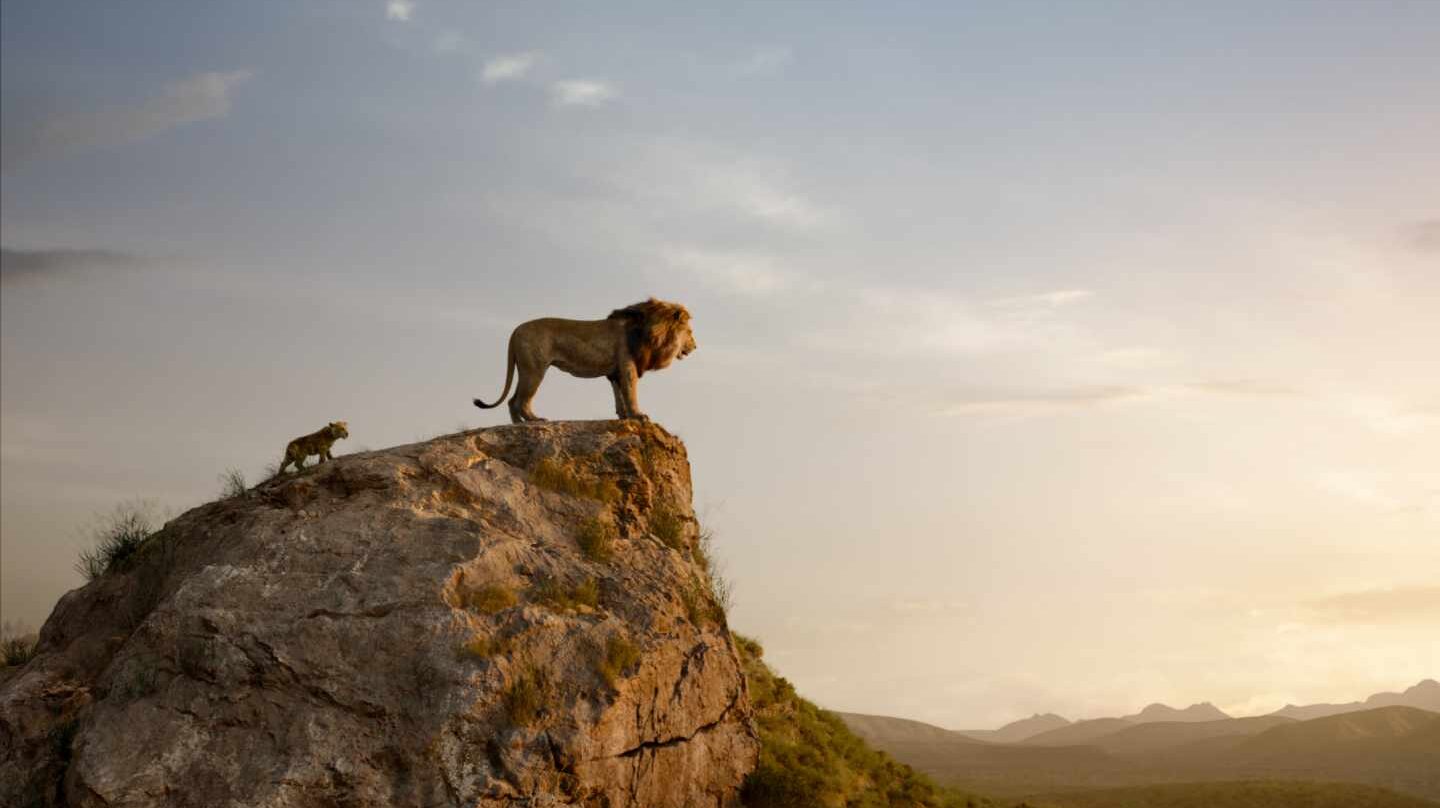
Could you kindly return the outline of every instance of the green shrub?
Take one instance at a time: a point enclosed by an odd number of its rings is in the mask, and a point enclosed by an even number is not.
[[[587,498],[608,504],[618,501],[621,493],[614,481],[606,479],[586,479],[569,466],[554,458],[544,458],[537,463],[530,473],[530,479],[532,483],[542,488],[567,495]]]
[[[613,633],[607,640],[603,651],[597,663],[597,669],[607,685],[613,687],[625,670],[639,663],[641,656],[639,648],[622,635]]]
[[[788,681],[774,674],[762,660],[763,649],[756,640],[732,633],[745,673],[761,739],[760,762],[742,783],[741,798],[746,808],[795,808],[799,806],[861,806],[883,808],[958,808],[965,805],[992,806],[990,801],[941,788],[919,773],[871,748],[849,730],[839,718],[798,696]]]
[[[684,550],[684,522],[674,510],[667,506],[662,506],[655,509],[651,515],[649,525],[651,534],[657,538],[668,547],[677,550]]]
[[[597,518],[590,518],[584,522],[576,536],[576,540],[583,556],[589,560],[597,562],[604,562],[612,558],[614,541],[613,531],[608,524]]]
[[[469,608],[487,614],[494,614],[514,606],[519,600],[513,591],[499,584],[490,584],[471,591],[464,596],[464,605]]]
[[[139,500],[119,505],[110,513],[99,517],[91,533],[93,547],[82,550],[74,566],[88,581],[93,581],[107,573],[126,570],[140,547],[156,532],[158,519],[156,504],[149,501]]]
[[[511,685],[504,694],[503,703],[506,715],[513,725],[522,727],[530,725],[539,717],[549,695],[550,687],[549,677],[544,669],[533,666],[526,666],[517,673]]]

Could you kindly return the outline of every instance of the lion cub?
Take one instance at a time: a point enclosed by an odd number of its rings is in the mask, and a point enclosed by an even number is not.
[[[276,476],[284,473],[287,466],[293,464],[297,472],[304,468],[304,460],[311,455],[319,455],[317,465],[333,458],[330,450],[335,441],[349,436],[346,421],[330,422],[326,427],[315,432],[290,441],[286,448],[284,457]]]

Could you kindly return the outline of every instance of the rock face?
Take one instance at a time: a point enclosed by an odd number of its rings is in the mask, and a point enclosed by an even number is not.
[[[691,505],[690,471],[683,444],[656,425],[605,421],[508,426],[462,433],[388,450],[347,456],[187,512],[147,541],[130,564],[64,596],[41,631],[38,657],[0,682],[0,803],[4,805],[147,806],[728,806],[758,757],[758,744],[745,682],[725,621],[711,590]]]

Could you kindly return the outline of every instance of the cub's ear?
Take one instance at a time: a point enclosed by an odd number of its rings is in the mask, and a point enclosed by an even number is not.
[[[677,321],[683,321],[686,317],[686,312],[682,309],[676,309],[673,314],[673,319]]]

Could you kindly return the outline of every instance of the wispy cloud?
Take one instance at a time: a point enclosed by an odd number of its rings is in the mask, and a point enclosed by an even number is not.
[[[1419,221],[1406,228],[1406,240],[1414,249],[1424,252],[1440,252],[1440,218]]]
[[[746,76],[771,75],[782,71],[792,63],[794,56],[792,49],[788,47],[778,46],[769,46],[756,49],[732,68],[736,74]]]
[[[125,253],[106,250],[77,249],[23,250],[0,248],[0,278],[6,283],[50,275],[90,269],[107,269],[135,267],[139,262],[138,257]]]
[[[1035,294],[1005,298],[989,301],[989,305],[1002,308],[1040,308],[1053,309],[1079,303],[1094,298],[1094,292],[1086,289],[1062,289]]]
[[[407,22],[411,20],[415,11],[416,3],[412,0],[387,0],[385,10],[387,19],[403,22]]]
[[[619,92],[617,87],[606,81],[595,79],[569,79],[555,82],[551,85],[552,99],[556,106],[569,107],[597,107],[617,97]]]
[[[65,112],[7,133],[0,163],[5,168],[32,159],[85,149],[117,145],[145,139],[177,126],[226,116],[230,110],[232,91],[254,76],[251,70],[226,72],[205,72],[167,85],[159,95],[138,103],[94,110]]]
[[[515,54],[499,55],[486,60],[480,72],[480,80],[487,85],[491,85],[511,80],[523,78],[532,68],[539,58],[539,54],[534,52],[524,52]]]
[[[1440,408],[1425,408],[1413,406],[1384,396],[1368,395],[1343,397],[1339,403],[1341,409],[1375,432],[1396,436],[1410,435],[1440,426]]]
[[[1116,405],[1151,403],[1200,396],[1274,397],[1300,395],[1286,386],[1250,380],[1213,380],[1172,384],[1122,385],[1064,388],[1045,391],[975,393],[958,399],[940,408],[937,414],[955,416],[1030,416]]]
[[[1311,615],[1325,621],[1355,623],[1389,623],[1419,621],[1433,621],[1440,618],[1440,586],[1417,585],[1388,588],[1380,588],[1335,594],[1310,601],[1302,605]]]
[[[436,53],[444,54],[457,52],[465,46],[466,41],[464,35],[458,31],[452,30],[445,30],[435,36],[432,47]]]
[[[691,273],[708,286],[746,295],[763,296],[780,293],[807,283],[807,279],[783,267],[778,259],[768,254],[751,252],[725,252],[690,248],[670,247],[661,250],[661,258],[667,265]]]

